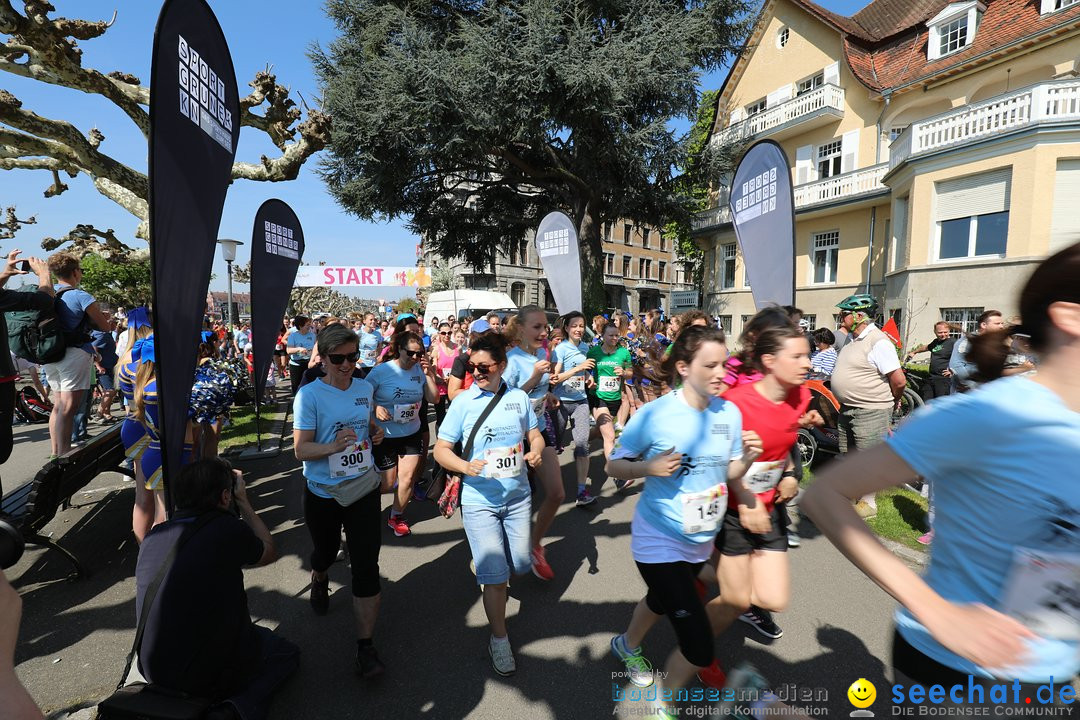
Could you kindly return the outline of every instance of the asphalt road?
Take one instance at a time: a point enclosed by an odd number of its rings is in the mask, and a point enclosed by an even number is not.
[[[310,542],[301,517],[301,471],[288,446],[279,457],[246,463],[252,501],[273,532],[284,557],[275,564],[246,572],[252,617],[300,644],[303,653],[300,670],[279,692],[271,718],[552,718],[563,720],[627,715],[625,702],[613,702],[613,687],[626,685],[607,646],[612,635],[622,631],[645,588],[629,554],[630,523],[639,488],[617,495],[610,483],[593,510],[564,505],[549,536],[547,554],[557,578],[547,583],[530,576],[511,581],[509,627],[519,669],[512,679],[496,676],[486,656],[488,631],[460,518],[442,519],[432,502],[412,505],[413,536],[400,539],[384,528],[381,562],[384,598],[375,642],[389,672],[378,684],[363,684],[353,675],[354,635],[346,565],[332,567],[330,614],[317,618],[308,604]],[[17,673],[47,713],[96,702],[115,686],[134,633],[134,571],[137,549],[130,531],[133,484],[117,474],[102,475],[45,529],[82,559],[91,576],[72,582],[70,564],[57,553],[33,547],[8,574],[24,598],[24,618],[16,655]],[[846,717],[852,709],[844,695],[850,683],[863,676],[882,688],[894,603],[843,559],[805,520],[800,526],[804,546],[792,551],[793,601],[789,611],[776,617],[786,635],[768,645],[740,622],[717,641],[717,653],[727,666],[749,659],[780,689],[809,688],[818,700],[800,704]],[[19,429],[15,456],[2,470],[7,491],[43,457],[41,425]],[[675,644],[674,635],[663,620],[645,641],[646,654],[659,666]],[[570,452],[561,457],[568,498],[574,495]],[[599,475],[601,459],[595,451],[592,470]]]

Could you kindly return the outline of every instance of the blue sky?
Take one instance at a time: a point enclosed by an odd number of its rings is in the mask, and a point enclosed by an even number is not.
[[[234,182],[227,195],[219,237],[231,237],[250,243],[252,217],[260,204],[272,196],[291,204],[303,224],[307,246],[305,261],[345,265],[414,265],[417,237],[404,228],[402,222],[367,223],[347,214],[335,203],[314,171],[314,158],[307,163],[296,181],[285,183]],[[271,64],[280,84],[291,87],[294,99],[314,102],[317,87],[305,50],[313,43],[328,44],[336,32],[315,0],[210,0],[229,42],[241,95],[248,94],[247,82],[260,70]],[[0,206],[16,205],[19,217],[36,216],[38,224],[24,228],[6,247],[19,247],[29,254],[42,254],[40,239],[65,234],[80,222],[117,230],[117,237],[135,246],[143,244],[133,238],[137,222],[133,216],[98,193],[85,175],[72,180],[62,176],[70,189],[59,197],[45,198],[42,192],[52,183],[50,174],[40,171],[0,171]],[[151,0],[52,0],[60,16],[106,21],[117,10],[115,25],[101,38],[81,43],[84,65],[106,72],[121,70],[137,75],[144,84],[148,82],[153,33],[160,4]],[[147,143],[128,118],[105,99],[64,88],[45,85],[2,73],[0,86],[14,93],[28,109],[50,118],[69,120],[85,133],[95,126],[107,136],[101,149],[119,160],[145,172]],[[261,132],[243,128],[236,159],[255,163],[263,153],[275,157],[279,152]],[[848,16],[866,3],[851,0],[823,0],[822,6]],[[225,289],[225,266],[217,254],[211,289]],[[720,86],[727,71],[707,75],[702,89]],[[409,293],[384,289],[377,296],[392,299]],[[250,257],[247,244],[237,254],[241,263]]]

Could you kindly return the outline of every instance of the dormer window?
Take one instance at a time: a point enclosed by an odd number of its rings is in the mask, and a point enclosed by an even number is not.
[[[930,60],[941,58],[964,49],[972,43],[985,6],[977,0],[969,0],[965,2],[953,2],[927,23],[929,28],[928,55]]]
[[[1045,14],[1059,10],[1061,10],[1071,6],[1077,4],[1080,0],[1041,0],[1041,14]]]

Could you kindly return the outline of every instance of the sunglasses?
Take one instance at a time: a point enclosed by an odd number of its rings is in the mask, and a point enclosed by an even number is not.
[[[359,357],[359,352],[353,352],[347,354],[333,353],[326,356],[329,362],[334,365],[339,365],[345,361],[352,362],[356,362]]]
[[[448,332],[440,332],[438,333],[440,336],[447,337],[451,334]]]
[[[473,373],[478,372],[483,375],[487,375],[496,368],[496,364],[475,364],[470,362],[466,364],[466,372]]]
[[[409,357],[415,359],[419,359],[424,355],[424,351],[411,351],[405,350],[404,353]]]

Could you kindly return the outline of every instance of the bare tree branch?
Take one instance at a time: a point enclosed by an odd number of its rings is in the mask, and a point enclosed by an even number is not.
[[[65,236],[58,238],[45,238],[42,242],[43,249],[51,251],[71,242],[71,247],[66,249],[80,258],[88,254],[95,254],[115,262],[126,262],[139,256],[131,248],[120,241],[112,228],[102,231],[89,224],[79,224]]]
[[[4,221],[0,225],[0,239],[8,239],[13,238],[15,234],[23,225],[32,224],[36,224],[36,218],[32,217],[22,220],[17,218],[14,207],[7,207]]]

